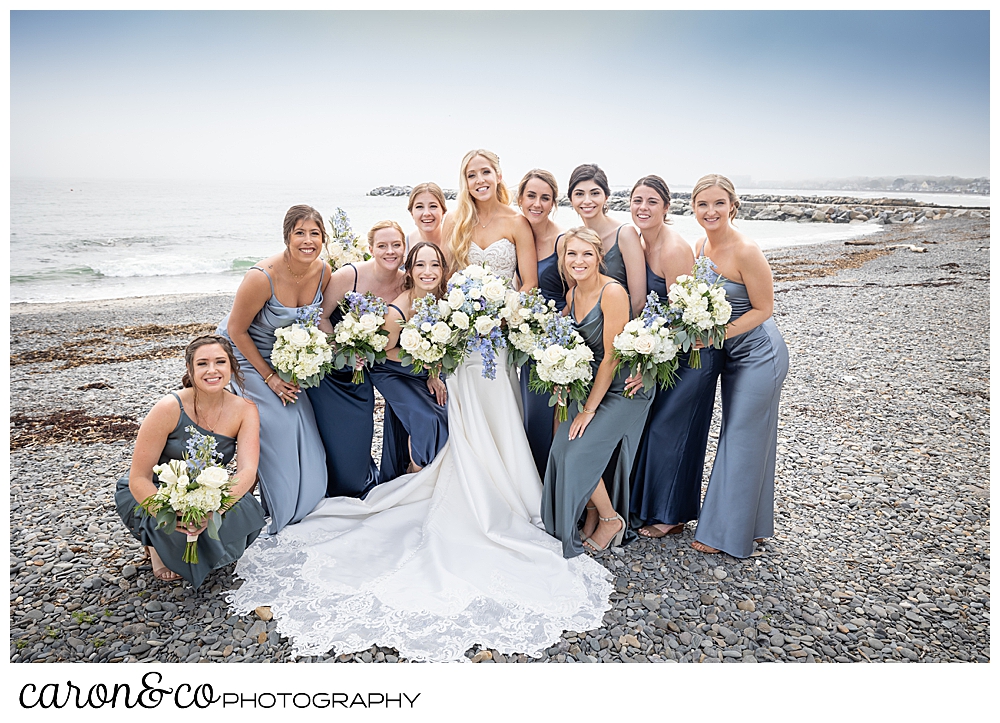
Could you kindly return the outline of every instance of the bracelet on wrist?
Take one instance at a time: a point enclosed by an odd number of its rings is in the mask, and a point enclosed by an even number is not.
[[[584,407],[581,412],[581,413],[590,414],[595,414],[597,410],[590,410],[585,407]]]
[[[266,384],[267,384],[270,378],[274,376],[275,372],[272,371],[268,376],[264,378],[265,385]]]

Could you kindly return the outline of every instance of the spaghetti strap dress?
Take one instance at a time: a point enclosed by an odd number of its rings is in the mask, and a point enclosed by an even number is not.
[[[326,487],[326,461],[313,408],[307,396],[299,395],[297,403],[285,405],[269,387],[255,368],[233,343],[234,352],[244,377],[245,396],[256,404],[260,419],[260,451],[258,469],[261,499],[270,520],[267,533],[274,534],[289,524],[296,523],[312,511],[323,497]],[[268,364],[275,341],[275,329],[293,324],[303,314],[319,309],[322,299],[322,284],[326,273],[324,269],[312,303],[303,307],[286,307],[277,300],[272,279],[265,269],[254,266],[247,273],[258,271],[267,275],[271,288],[271,296],[249,325],[248,332],[258,351]],[[219,324],[217,333],[228,338],[229,314]]]
[[[556,431],[546,467],[541,512],[546,531],[561,541],[565,558],[573,557],[585,552],[577,529],[587,503],[603,476],[613,508],[620,513],[629,510],[629,477],[639,442],[652,400],[652,391],[640,390],[631,398],[624,396],[625,382],[630,373],[624,366],[612,381],[582,437],[572,441],[568,438],[570,426],[578,411],[577,405],[569,405],[569,417]],[[604,289],[593,308],[577,323],[575,313],[575,292],[572,298],[570,314],[575,327],[595,355],[591,363],[595,375],[604,355],[604,317],[601,305]],[[635,533],[626,529],[626,541],[635,540]]]
[[[362,384],[353,383],[353,369],[332,370],[325,375],[318,386],[310,387],[306,391],[315,411],[316,420],[326,455],[326,497],[342,496],[363,497],[379,482],[379,471],[371,455],[372,438],[374,433],[375,395],[370,374],[366,373]],[[330,322],[335,328],[344,314],[338,306],[331,315]],[[356,272],[353,290],[357,290],[357,268],[352,264],[347,264]]]
[[[380,484],[405,474],[412,458],[414,464],[424,468],[431,463],[448,439],[447,405],[439,405],[427,386],[428,372],[414,373],[411,368],[391,359],[387,359],[369,369],[372,383],[385,400],[382,448],[379,477]],[[405,320],[405,314],[393,304],[387,304],[398,312]]]
[[[605,253],[604,258],[605,274],[617,280],[625,289],[627,293],[629,290],[625,263],[620,250],[619,244],[620,230],[625,227],[625,223],[616,229],[615,242]]]
[[[144,546],[152,546],[168,568],[198,587],[211,571],[238,560],[249,545],[255,540],[266,523],[262,507],[250,492],[245,493],[223,516],[218,540],[213,539],[206,533],[199,536],[197,547],[198,563],[183,562],[187,541],[186,535],[177,532],[172,528],[156,529],[156,519],[138,510],[136,501],[129,488],[129,473],[118,480],[115,492],[116,510],[132,536]],[[236,439],[200,427],[187,415],[177,393],[172,393],[180,406],[179,418],[176,426],[169,434],[157,464],[165,464],[174,459],[183,459],[190,434],[186,429],[192,425],[203,434],[214,436],[217,443],[216,451],[223,455],[223,464],[229,464],[236,452]],[[159,487],[160,483],[155,474],[152,481]]]
[[[760,325],[742,334],[726,339],[722,350],[721,371],[721,396],[722,410],[719,443],[695,536],[697,541],[740,558],[751,556],[755,539],[773,536],[774,481],[780,392],[788,369],[789,359],[787,347],[773,319],[769,318]],[[727,299],[732,306],[732,322],[752,308],[745,285],[723,278]]]
[[[631,524],[636,527],[658,523],[672,525],[698,519],[705,457],[723,351],[712,348],[701,349],[701,369],[690,368],[687,354],[680,354],[677,382],[668,389],[657,389],[638,453],[631,486]],[[646,266],[647,289],[656,292],[661,302],[668,303],[666,281]]]

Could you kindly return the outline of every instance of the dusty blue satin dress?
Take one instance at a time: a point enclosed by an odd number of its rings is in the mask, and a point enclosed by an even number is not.
[[[569,406],[569,419],[558,427],[549,453],[542,496],[541,515],[546,531],[562,542],[564,558],[574,557],[584,551],[578,528],[586,505],[602,476],[614,509],[625,518],[629,505],[629,476],[652,400],[652,391],[641,390],[631,398],[623,396],[628,369],[623,367],[615,377],[597,408],[595,415],[582,436],[572,441],[568,439],[569,428],[578,411],[576,403]],[[604,355],[604,316],[601,307],[603,289],[599,300],[580,322],[576,322],[573,306],[570,311],[574,326],[594,353],[592,367],[595,375]],[[626,528],[625,542],[635,540],[635,533]]]
[[[223,516],[218,540],[214,540],[206,532],[198,537],[198,564],[182,562],[188,540],[185,534],[178,533],[172,528],[156,529],[156,519],[137,510],[137,503],[129,488],[129,473],[117,481],[115,493],[116,510],[131,534],[144,546],[152,546],[168,568],[198,587],[210,572],[237,560],[256,538],[266,523],[262,507],[250,492],[245,493]],[[173,393],[180,406],[179,418],[176,426],[169,434],[157,464],[165,464],[174,459],[183,459],[190,433],[185,430],[189,426],[195,426],[202,434],[216,437],[217,452],[223,455],[222,462],[227,465],[234,457],[236,450],[236,439],[209,431],[195,424],[186,413],[178,395]],[[159,487],[159,481],[154,473],[153,482]]]
[[[629,290],[625,263],[620,250],[619,243],[620,231],[625,226],[624,224],[616,230],[615,243],[605,253],[604,258],[605,274],[617,280],[628,292]]]
[[[697,541],[740,558],[750,557],[754,549],[754,539],[773,536],[774,481],[780,392],[788,369],[789,359],[787,347],[773,319],[769,318],[762,324],[740,335],[726,339],[720,366],[722,415],[719,443],[695,536]],[[736,320],[752,308],[745,285],[721,277],[733,311],[731,321]]]
[[[261,497],[265,510],[270,517],[269,534],[274,534],[285,526],[299,521],[313,510],[322,498],[326,487],[326,462],[313,408],[306,396],[300,394],[296,403],[283,404],[253,366],[233,343],[234,352],[243,374],[246,391],[244,395],[256,404],[260,419],[260,453],[258,467]],[[267,276],[271,287],[271,296],[248,327],[248,332],[258,351],[268,364],[275,339],[275,329],[293,324],[301,312],[319,308],[322,301],[322,285],[326,272],[324,267],[312,304],[302,307],[286,307],[277,300],[272,279],[264,269],[254,266],[248,272],[259,271]],[[217,333],[228,338],[228,313],[217,327]]]
[[[319,385],[306,390],[315,411],[316,420],[326,455],[326,497],[341,496],[362,497],[379,482],[379,471],[371,455],[371,448],[374,429],[374,414],[375,396],[370,373],[366,370],[362,384],[352,382],[353,369],[334,370],[324,376]],[[330,322],[335,328],[344,315],[338,306],[331,315]],[[348,264],[355,272],[354,292],[357,287],[357,271],[353,264]]]
[[[549,406],[550,395],[536,393],[529,390],[530,368],[534,363],[530,361],[520,369],[520,383],[524,425],[529,444],[540,478],[544,479],[545,469],[552,441],[554,420],[554,407]],[[560,235],[556,239],[553,253],[538,262],[538,286],[544,298],[555,302],[557,310],[562,311],[566,304],[565,296],[568,289],[558,270],[557,258]]]
[[[383,436],[379,475],[380,484],[405,474],[411,460],[410,449],[412,449],[412,462],[421,467],[426,467],[435,457],[448,440],[447,406],[438,404],[434,396],[427,388],[427,372],[413,373],[412,368],[390,358],[370,368],[372,383],[385,399]],[[389,304],[405,317],[399,308]]]
[[[671,525],[698,519],[705,456],[723,350],[701,349],[701,368],[693,369],[688,364],[688,354],[681,355],[677,381],[668,390],[657,389],[640,446],[632,477],[631,498],[632,525],[636,527],[658,523]],[[656,292],[662,302],[667,303],[667,287],[664,279],[646,266],[647,290]]]

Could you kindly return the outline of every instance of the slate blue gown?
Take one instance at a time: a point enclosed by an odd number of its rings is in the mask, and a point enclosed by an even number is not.
[[[323,497],[327,484],[326,461],[313,407],[307,396],[299,395],[297,402],[286,404],[268,387],[263,378],[233,343],[234,352],[244,378],[245,396],[256,404],[260,419],[260,453],[258,467],[261,497],[265,510],[270,517],[269,534],[275,534],[285,526],[299,521],[313,510]],[[288,326],[295,322],[301,313],[320,308],[322,301],[322,283],[326,273],[324,269],[312,303],[304,307],[286,307],[277,300],[272,279],[265,269],[254,266],[248,272],[259,271],[267,275],[271,288],[271,296],[248,327],[248,333],[262,357],[269,364],[277,328]],[[216,333],[228,338],[229,313],[220,323]]]
[[[576,404],[569,406],[569,418],[557,428],[549,454],[542,497],[541,514],[546,531],[562,542],[564,558],[574,557],[584,552],[578,525],[588,501],[603,476],[613,508],[620,513],[629,509],[629,475],[652,400],[652,391],[640,390],[631,398],[623,395],[629,372],[624,366],[615,377],[597,408],[595,415],[581,437],[570,442],[568,435],[572,421],[579,412]],[[604,355],[604,316],[601,307],[602,291],[598,301],[580,322],[576,322],[573,306],[570,313],[574,326],[595,354],[591,364],[595,375]],[[636,534],[627,528],[625,541],[635,540]]]
[[[688,364],[688,354],[681,354],[677,382],[667,390],[657,388],[632,474],[631,500],[631,523],[635,527],[657,523],[672,525],[698,519],[705,456],[723,350],[701,349],[701,368],[693,369]],[[662,302],[667,303],[667,286],[664,278],[657,275],[647,265],[646,270],[647,289],[656,292]]]
[[[262,507],[250,492],[245,493],[223,516],[218,540],[214,540],[206,533],[201,534],[197,543],[198,563],[182,562],[187,543],[186,535],[176,532],[174,528],[156,529],[156,519],[137,510],[137,503],[129,487],[129,473],[118,480],[115,492],[116,510],[132,536],[144,546],[152,546],[167,567],[198,587],[210,572],[237,560],[256,538],[266,523]],[[195,426],[202,434],[214,436],[224,465],[232,460],[236,451],[236,439],[200,427],[187,415],[177,394],[173,393],[181,408],[177,425],[169,434],[157,464],[165,464],[174,459],[183,459],[190,433],[185,430],[189,426]],[[160,482],[154,473],[153,481],[159,488]]]
[[[773,536],[774,481],[780,392],[788,369],[789,359],[787,347],[773,319],[769,318],[759,326],[725,341],[721,363],[721,385],[722,419],[718,447],[695,535],[697,541],[741,559],[750,556],[754,549],[754,539]],[[752,308],[746,286],[721,277],[732,309],[732,322]]]

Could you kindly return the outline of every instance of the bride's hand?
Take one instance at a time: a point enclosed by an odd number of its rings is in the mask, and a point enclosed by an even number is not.
[[[582,436],[585,430],[592,420],[594,416],[594,412],[590,411],[581,411],[573,418],[568,434],[568,439],[571,441]]]
[[[447,401],[447,388],[445,383],[438,378],[434,378],[428,377],[427,386],[430,393],[435,397],[437,404],[444,406]]]

